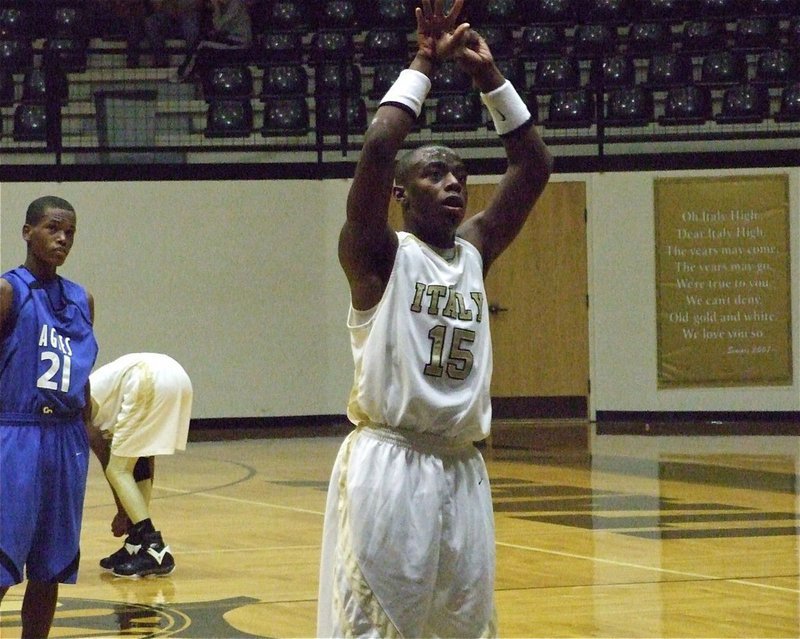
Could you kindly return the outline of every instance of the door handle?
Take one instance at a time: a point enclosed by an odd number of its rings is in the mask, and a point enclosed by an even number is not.
[[[510,310],[497,304],[490,303],[488,307],[489,313],[494,315],[503,312]]]

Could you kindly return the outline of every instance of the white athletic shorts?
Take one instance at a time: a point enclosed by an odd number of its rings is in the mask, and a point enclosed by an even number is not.
[[[491,493],[486,468],[480,452],[470,443],[458,444],[436,437],[373,427],[354,430],[343,443],[334,466],[327,499],[321,562],[317,637],[496,637],[496,620],[494,604],[495,546]]]
[[[180,364],[167,355],[156,353],[136,353],[123,356],[93,372],[90,378],[93,403],[98,407],[93,423],[111,439],[110,451],[117,456],[131,458],[172,454],[177,450],[185,450],[188,438],[193,397],[193,390],[190,378]]]

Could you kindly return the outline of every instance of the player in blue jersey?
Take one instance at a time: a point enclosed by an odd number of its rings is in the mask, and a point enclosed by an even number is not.
[[[24,264],[3,274],[0,280],[0,505],[0,602],[10,587],[28,578],[22,608],[22,637],[48,637],[57,601],[59,583],[75,583],[79,564],[79,540],[88,466],[89,376],[98,352],[93,330],[93,298],[83,287],[56,274],[71,251],[76,231],[76,214],[73,205],[59,197],[47,196],[34,200],[29,206],[21,233],[28,247]]]

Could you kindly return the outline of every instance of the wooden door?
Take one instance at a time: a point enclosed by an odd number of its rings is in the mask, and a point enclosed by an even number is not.
[[[515,398],[524,413],[525,399],[529,399],[530,412],[542,411],[571,417],[586,416],[589,372],[588,357],[588,303],[585,197],[585,182],[556,182],[549,184],[519,236],[491,268],[486,284],[490,307],[497,310],[491,314],[495,363],[492,392],[497,408],[502,406],[501,398]],[[569,414],[574,408],[584,406],[582,415]]]
[[[587,257],[585,208],[586,208],[585,182],[551,182],[546,188],[519,236],[491,268],[486,284],[490,304],[494,352],[494,367],[492,393],[496,416],[517,418],[543,416],[586,417],[589,372],[588,357]],[[495,188],[495,184],[470,184],[469,189],[469,215],[483,209]],[[391,202],[390,219],[395,228],[401,228],[400,210],[396,202]]]

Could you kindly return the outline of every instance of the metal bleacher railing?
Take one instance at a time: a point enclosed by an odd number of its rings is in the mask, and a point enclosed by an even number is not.
[[[319,161],[329,157],[355,159],[367,124],[384,91],[408,61],[414,46],[413,2],[402,0],[304,2],[300,0],[266,0],[251,4],[257,40],[245,61],[220,65],[193,82],[170,83],[171,69],[148,67],[146,48],[142,68],[125,68],[125,39],[111,33],[86,32],[85,4],[73,2],[28,2],[1,0],[0,11],[0,154],[24,156],[26,162],[204,162],[222,152],[226,161]],[[469,21],[490,43],[499,65],[523,94],[556,155],[635,155],[716,150],[795,150],[800,136],[800,0],[492,0],[470,5]],[[408,143],[436,142],[460,148],[466,157],[501,157],[501,145],[467,78],[445,63],[433,79],[433,88]],[[47,33],[37,29],[30,7],[46,13]],[[183,42],[171,40],[173,70],[181,56]]]

